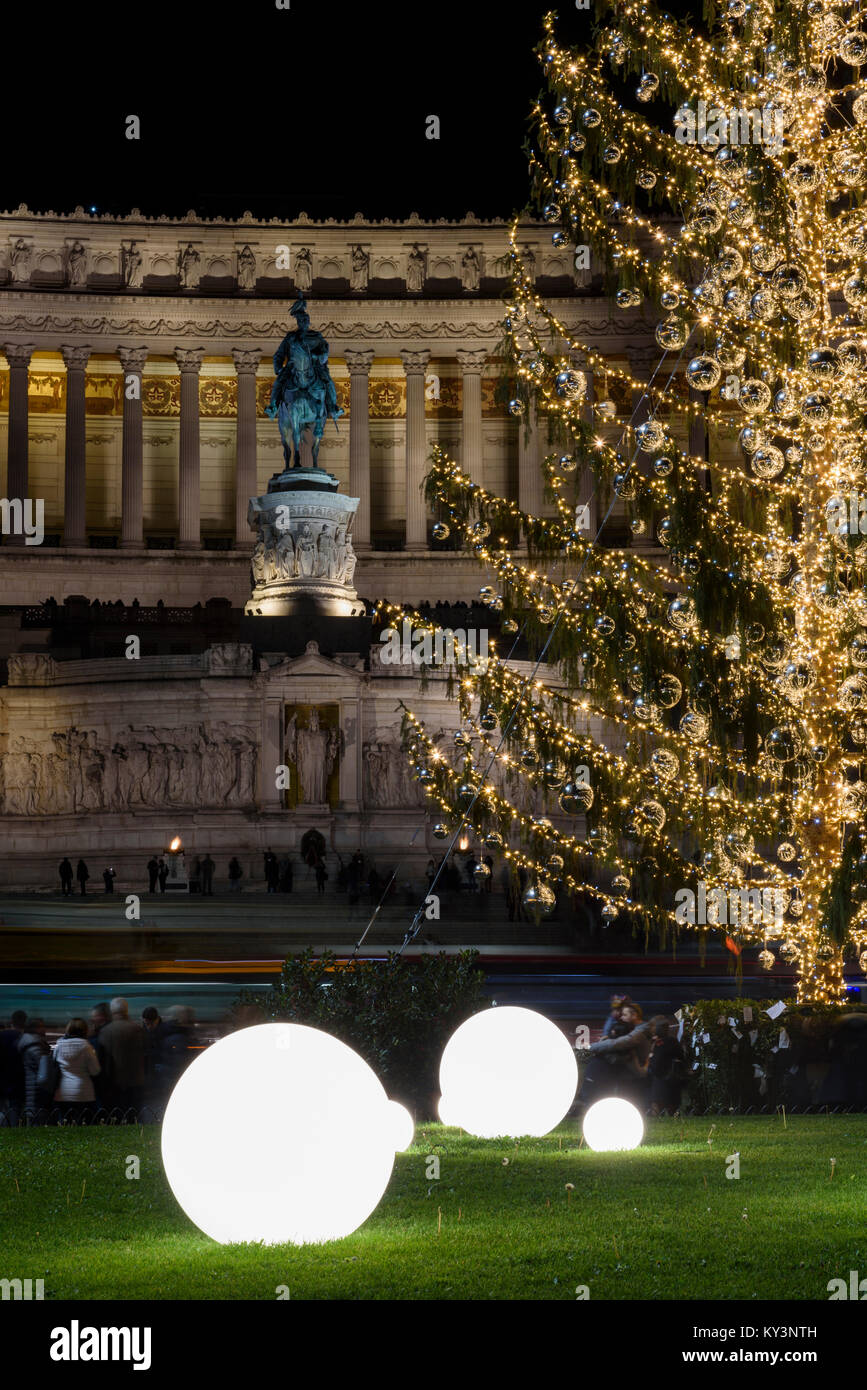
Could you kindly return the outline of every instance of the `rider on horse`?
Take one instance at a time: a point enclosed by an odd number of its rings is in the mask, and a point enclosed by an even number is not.
[[[279,421],[286,466],[301,467],[301,443],[308,425],[313,429],[313,465],[318,468],[318,451],[327,418],[335,419],[345,412],[338,406],[335,386],[328,368],[328,343],[319,331],[311,329],[305,300],[302,295],[289,310],[299,326],[287,334],[274,355],[273,363],[276,376],[266,413]],[[294,465],[290,438],[294,447]]]

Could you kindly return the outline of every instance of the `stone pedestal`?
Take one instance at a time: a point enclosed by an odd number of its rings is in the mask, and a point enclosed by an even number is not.
[[[189,893],[189,882],[185,862],[184,850],[174,852],[168,849],[163,855],[168,871],[168,877],[166,883],[166,893],[174,892]]]
[[[250,499],[248,522],[258,534],[252,557],[253,593],[244,610],[247,616],[276,617],[310,613],[333,617],[361,617],[365,612],[352,582],[356,563],[350,532],[359,500],[338,494],[338,480],[321,468],[293,468],[272,478],[266,495]]]

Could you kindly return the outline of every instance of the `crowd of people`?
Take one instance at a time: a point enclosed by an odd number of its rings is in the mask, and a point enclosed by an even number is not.
[[[681,1096],[689,1075],[686,1054],[678,1038],[676,1020],[660,1014],[644,1022],[641,1008],[627,995],[616,995],[611,998],[610,1012],[600,1039],[589,1047],[590,1058],[584,1072],[579,1099],[581,1111],[604,1097],[615,1096],[628,1100],[643,1111],[652,1114],[673,1114],[680,1109]]]
[[[428,888],[440,893],[493,893],[495,885],[494,861],[491,855],[468,852],[460,860],[454,855],[428,860],[425,872]],[[338,853],[338,864],[334,877],[336,891],[348,893],[350,908],[366,896],[374,904],[378,903],[384,890],[400,887],[411,899],[419,884],[399,879],[397,868],[382,874],[358,849],[346,863]],[[262,875],[267,894],[292,893],[296,880],[296,868],[288,851],[279,856],[270,847],[264,851]],[[222,886],[217,864],[210,853],[193,857],[188,866],[189,889],[193,893],[211,897]],[[523,907],[522,898],[528,880],[526,870],[520,869],[517,874],[504,864],[500,876],[500,884],[507,904],[509,920],[530,920]],[[306,869],[305,882],[314,882],[318,896],[324,895],[330,877],[325,854],[315,845],[302,852],[300,870]],[[87,863],[81,858],[75,868],[67,856],[58,865],[62,896],[74,896],[76,879],[81,896],[85,896],[91,875]],[[170,873],[164,856],[151,856],[146,865],[149,895],[165,894]],[[228,861],[225,874],[229,892],[241,892],[245,873],[236,855]],[[115,868],[109,867],[102,872],[105,893],[114,893]]]
[[[73,1016],[52,1049],[44,1020],[19,1010],[13,1013],[8,1027],[0,1029],[0,1125],[10,1126],[55,1123],[90,1123],[109,1118],[158,1118],[180,1074],[196,1054],[195,1015],[187,1006],[173,1006],[163,1019],[153,1005],[145,1008],[138,1023],[130,1019],[127,1000],[121,997],[93,1005],[89,1019]]]

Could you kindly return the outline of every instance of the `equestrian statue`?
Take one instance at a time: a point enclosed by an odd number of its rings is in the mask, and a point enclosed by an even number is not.
[[[318,453],[327,418],[336,419],[345,412],[338,406],[335,386],[328,368],[329,344],[318,330],[311,329],[305,298],[301,295],[289,310],[299,326],[295,330],[288,332],[274,355],[273,364],[276,376],[266,414],[278,420],[283,446],[286,469],[301,467],[301,444],[308,426],[312,428],[313,440],[312,448],[313,466],[318,469]]]

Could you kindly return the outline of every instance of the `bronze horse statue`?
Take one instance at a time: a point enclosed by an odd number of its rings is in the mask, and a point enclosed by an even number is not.
[[[336,419],[345,412],[338,406],[335,386],[328,368],[328,343],[319,331],[311,329],[303,295],[293,305],[290,311],[299,326],[286,335],[274,355],[273,363],[276,376],[266,413],[272,418],[277,418],[282,440],[286,467],[301,468],[301,444],[307,428],[311,427],[313,435],[313,465],[318,468],[318,453],[327,418]]]

